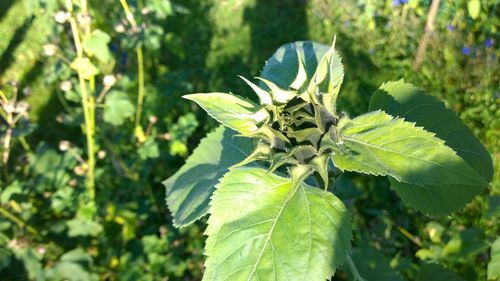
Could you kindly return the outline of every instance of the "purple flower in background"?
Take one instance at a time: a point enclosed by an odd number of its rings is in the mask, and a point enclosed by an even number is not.
[[[393,0],[392,2],[392,6],[395,7],[397,7],[401,5],[407,4],[409,0]]]
[[[469,55],[471,50],[470,49],[469,47],[463,47],[462,49],[462,53],[465,55]]]
[[[455,28],[454,27],[452,24],[451,24],[447,25],[448,32],[449,31],[451,32],[454,31]]]
[[[484,43],[485,47],[488,48],[492,47],[494,43],[492,39],[491,38],[487,38]]]

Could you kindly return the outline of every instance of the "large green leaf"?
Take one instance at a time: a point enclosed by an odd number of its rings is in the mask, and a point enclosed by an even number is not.
[[[499,277],[500,279],[500,238],[497,238],[491,247],[490,261],[488,264],[487,272],[487,276],[488,280],[498,280]]]
[[[193,94],[182,96],[185,98],[194,101],[199,105],[212,117],[224,125],[236,131],[243,133],[248,133],[256,131],[258,128],[256,124],[265,120],[268,114],[264,111],[258,111],[258,107],[250,101],[231,94],[219,93],[206,93],[202,94]]]
[[[336,166],[342,170],[354,171],[377,175],[388,175],[395,179],[392,186],[405,202],[423,212],[438,215],[444,214],[461,207],[484,189],[488,184],[483,178],[439,138],[419,127],[415,127],[414,123],[406,122],[402,119],[392,117],[381,111],[374,111],[352,119],[343,118],[338,125],[338,134],[343,142],[332,157]]]
[[[435,133],[437,137],[445,141],[446,145],[450,147],[484,178],[487,182],[491,181],[494,172],[493,167],[492,160],[488,152],[470,130],[453,111],[446,108],[443,102],[442,102],[410,84],[402,80],[394,82],[388,82],[382,85],[372,96],[370,102],[370,111],[372,111],[380,109],[393,116],[397,116],[405,119],[406,121],[415,122],[417,126],[422,126],[428,131]]]
[[[313,76],[320,60],[329,49],[329,46],[309,41],[299,41],[281,46],[268,60],[261,73],[261,77],[266,79],[285,89],[288,89],[297,76],[299,68],[298,67],[299,63],[297,51],[299,51],[303,60],[306,72],[309,79]]]
[[[381,253],[374,248],[369,246],[363,245],[352,250],[351,257],[358,274],[366,281],[402,281],[404,280],[399,273],[390,266],[389,262],[382,253]]]
[[[209,236],[206,243],[206,271],[203,280],[270,280],[323,281],[332,277],[337,266],[343,263],[350,247],[351,233],[350,215],[341,201],[331,193],[303,184],[293,190],[291,179],[278,176],[263,169],[246,167],[234,169],[227,173],[218,185],[211,202],[210,216],[206,233]]]
[[[103,62],[107,62],[111,58],[111,54],[108,47],[108,44],[111,40],[110,36],[102,30],[96,29],[88,36],[82,41],[82,47],[89,55],[94,56],[99,60]]]
[[[104,121],[108,123],[116,126],[121,125],[125,122],[127,118],[133,116],[135,108],[134,104],[130,101],[126,93],[119,91],[110,91],[106,96],[104,107],[104,111],[103,116]]]
[[[235,132],[220,126],[201,141],[200,145],[196,148],[183,166],[172,176],[163,182],[166,188],[166,200],[173,217],[174,226],[182,227],[188,225],[201,217],[207,213],[209,200],[218,181],[227,171],[229,167],[243,160],[253,151],[254,147],[253,142],[249,139],[234,136]]]
[[[437,264],[424,264],[420,269],[416,279],[418,281],[445,281],[443,280],[450,281],[465,281],[461,277],[454,272],[441,266]]]

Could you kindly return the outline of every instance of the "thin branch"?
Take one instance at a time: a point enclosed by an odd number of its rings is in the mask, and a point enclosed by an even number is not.
[[[423,62],[425,55],[426,50],[428,43],[430,37],[434,28],[434,22],[439,8],[440,0],[433,0],[429,11],[426,24],[424,33],[420,40],[418,48],[416,54],[413,66],[413,70],[418,70],[421,66]]]
[[[347,258],[347,263],[350,269],[352,274],[353,274],[354,280],[355,281],[368,281],[362,277],[357,268],[350,255],[348,255]]]

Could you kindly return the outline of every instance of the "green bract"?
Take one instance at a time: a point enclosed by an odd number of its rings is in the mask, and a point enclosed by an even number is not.
[[[340,57],[334,48],[311,42],[298,42],[281,47],[268,61],[260,77],[254,82],[241,77],[258,98],[258,103],[230,94],[219,93],[193,94],[184,97],[197,103],[219,122],[237,132],[223,137],[221,128],[207,137],[180,171],[165,182],[167,189],[167,202],[178,226],[185,226],[209,212],[206,249],[207,260],[204,280],[324,280],[332,277],[336,267],[342,264],[348,254],[351,236],[350,217],[344,205],[329,189],[339,172],[350,171],[389,177],[391,185],[407,204],[427,214],[443,215],[462,207],[485,188],[492,177],[492,166],[489,154],[454,113],[445,108],[443,104],[414,87],[401,81],[384,84],[371,98],[370,112],[351,119],[335,106],[344,75]],[[310,186],[310,175],[316,179],[317,187]],[[215,194],[209,199],[217,180]]]

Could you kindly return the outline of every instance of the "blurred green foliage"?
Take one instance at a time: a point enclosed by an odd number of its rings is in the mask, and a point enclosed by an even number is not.
[[[19,120],[13,129],[7,165],[2,162],[0,188],[0,277],[4,280],[200,280],[203,268],[203,237],[200,224],[179,231],[173,227],[164,203],[164,191],[160,182],[174,173],[208,130],[216,126],[200,109],[180,98],[183,94],[225,90],[253,98],[246,86],[236,75],[257,76],[265,60],[282,44],[300,40],[313,40],[328,44],[337,35],[346,75],[339,102],[353,115],[366,111],[371,93],[384,81],[403,78],[444,100],[465,122],[488,148],[495,162],[495,176],[489,191],[462,210],[444,218],[429,218],[403,206],[384,179],[346,175],[336,182],[335,191],[353,212],[355,245],[362,245],[367,253],[355,253],[361,260],[385,256],[383,269],[400,271],[396,278],[420,279],[419,267],[425,263],[437,263],[456,272],[464,280],[498,280],[498,241],[493,243],[500,233],[499,199],[500,187],[500,122],[498,0],[445,0],[441,2],[421,68],[415,71],[412,67],[431,1],[427,0],[308,0],[226,0],[189,0],[177,1],[137,0],[128,2],[140,28],[132,31],[118,2],[89,0],[92,34],[84,40],[83,47],[99,73],[96,77],[98,160],[96,170],[96,205],[81,209],[78,202],[84,194],[85,138],[82,129],[83,118],[78,80],[69,64],[76,55],[71,30],[65,18],[64,0],[1,0],[0,5],[0,88],[8,99],[30,104],[29,116],[18,110]],[[138,142],[133,122],[137,98],[138,76],[135,48],[144,47],[145,98],[143,112],[144,139]],[[3,141],[10,128],[5,119],[0,119],[0,137]],[[336,280],[349,279],[348,273],[338,272]],[[82,218],[95,209],[97,215],[90,220]],[[426,266],[430,276],[437,267]]]

